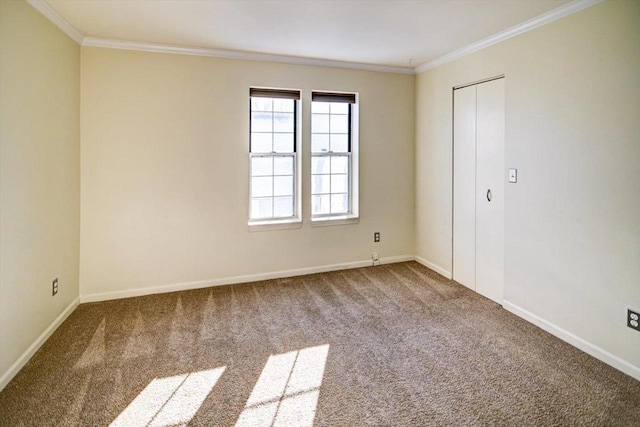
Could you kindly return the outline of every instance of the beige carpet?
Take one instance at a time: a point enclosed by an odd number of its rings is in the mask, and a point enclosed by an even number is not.
[[[414,262],[276,280],[81,305],[0,394],[0,426],[200,425],[292,425],[349,426],[550,425],[637,426],[640,419],[640,383],[512,315],[490,301]]]

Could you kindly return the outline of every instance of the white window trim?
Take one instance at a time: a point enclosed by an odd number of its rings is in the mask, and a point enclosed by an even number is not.
[[[352,214],[349,215],[335,215],[328,217],[317,217],[312,220],[312,226],[317,227],[327,226],[340,225],[359,224],[359,217]]]
[[[257,221],[257,220],[249,222],[249,230],[253,232],[256,231],[282,230],[285,229],[296,229],[302,227],[302,221],[299,217],[294,219],[279,220],[275,220]]]
[[[330,90],[313,90],[310,92],[325,92],[336,93],[355,94],[356,102],[351,105],[351,141],[350,188],[350,199],[351,212],[347,214],[326,214],[314,216],[312,212],[311,197],[311,188],[309,188],[309,201],[310,217],[312,226],[325,226],[355,224],[359,223],[359,93]],[[311,162],[312,153],[310,148],[309,161],[310,166]],[[314,131],[310,128],[310,134]],[[311,178],[311,171],[309,174]]]
[[[296,128],[294,160],[294,216],[289,218],[265,219],[251,219],[251,162],[252,154],[259,154],[250,152],[250,139],[251,137],[250,120],[247,126],[249,130],[247,133],[249,139],[247,146],[249,149],[248,163],[249,171],[248,175],[249,183],[248,206],[247,214],[249,231],[263,231],[302,228],[302,194],[301,190],[302,186],[301,180],[302,172],[302,157],[303,153],[301,141],[302,139],[302,98],[297,100],[295,122]],[[251,106],[249,110],[249,116],[251,113]],[[272,88],[276,90],[282,88]]]

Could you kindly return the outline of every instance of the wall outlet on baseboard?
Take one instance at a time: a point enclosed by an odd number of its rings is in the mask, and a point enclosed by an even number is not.
[[[627,311],[627,326],[638,331],[640,331],[640,312],[636,311],[631,311],[633,310],[629,309]]]
[[[379,265],[380,265],[379,256],[380,255],[376,252],[372,253],[372,258],[373,264],[374,266]]]
[[[55,296],[58,292],[58,278],[55,278],[52,283],[52,296]]]
[[[380,242],[380,232],[374,232],[374,242]]]

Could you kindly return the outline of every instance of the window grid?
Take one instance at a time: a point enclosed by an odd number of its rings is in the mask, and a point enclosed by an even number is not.
[[[297,101],[293,99],[257,98],[263,100],[262,108],[254,108],[253,98],[250,97],[250,206],[249,217],[251,221],[264,221],[292,219],[296,217],[297,173],[296,139],[297,135]],[[254,131],[254,113],[270,114],[270,131]],[[291,132],[277,132],[276,116],[279,114],[292,117],[292,127]],[[254,152],[256,145],[253,137],[257,135],[270,135],[270,150]],[[256,178],[270,178],[270,189],[265,196],[257,189]],[[285,141],[286,146],[291,144],[286,151],[280,151],[276,145],[276,135],[291,135],[290,143]],[[256,159],[269,159],[267,170],[256,170]],[[284,182],[285,192],[277,191],[277,178],[289,178],[288,182]],[[288,107],[277,109],[274,101],[285,102],[293,102],[291,112]],[[278,167],[290,168],[285,172],[277,170],[276,159],[291,159],[283,164]],[[278,213],[277,202],[285,201],[284,207],[280,212],[286,212],[286,216]],[[266,109],[264,103],[267,99],[270,109]],[[260,202],[267,202],[267,206],[260,206]]]
[[[271,110],[254,110],[250,99],[250,133],[252,137],[254,134],[265,135],[271,135],[271,153],[275,153],[275,135],[292,135],[293,138],[292,143],[292,152],[296,152],[297,130],[296,122],[297,114],[297,101],[291,99],[287,101],[293,102],[293,111],[274,111],[274,101],[281,99],[273,98],[260,98],[263,99],[269,99],[271,107]],[[275,117],[277,113],[284,114],[293,114],[293,132],[279,132],[275,131]],[[253,131],[253,113],[266,113],[271,115],[271,131]],[[253,153],[253,139],[251,136],[250,141],[250,153]]]
[[[324,150],[320,152],[316,151],[312,152],[312,159],[324,159],[328,160],[328,173],[313,173],[318,171],[312,171],[312,217],[328,217],[336,215],[343,215],[352,213],[352,203],[350,195],[352,182],[351,181],[351,105],[343,103],[323,102],[328,105],[328,112],[312,112],[312,117],[328,117],[328,127],[327,132],[317,132],[312,128],[312,141],[314,135],[328,135],[328,150]],[[346,132],[332,132],[332,116],[347,116],[347,125]],[[347,135],[347,147],[346,151],[342,151],[334,152],[333,135]],[[329,177],[328,182],[329,191],[326,192],[322,189],[313,191],[314,183],[317,177],[325,177]],[[346,179],[346,191],[334,192],[334,183],[333,176],[344,176]],[[346,167],[346,171],[341,173],[334,173],[334,159],[345,157],[347,160]],[[341,203],[334,208],[334,196],[339,196],[346,197],[346,203]],[[328,211],[322,208],[322,198],[328,199]],[[347,107],[345,113],[340,112],[336,113],[332,111],[339,106],[341,108]],[[317,104],[320,102],[315,102],[312,104]]]
[[[252,167],[253,169],[253,158],[267,158],[272,159],[272,163],[271,168],[273,172],[270,174],[255,174],[252,169],[251,174],[252,189],[251,190],[253,195],[253,178],[271,178],[271,196],[251,196],[252,201],[265,200],[270,200],[272,216],[258,217],[252,217],[256,220],[271,219],[277,220],[289,218],[292,216],[275,216],[276,206],[275,207],[276,200],[290,198],[292,199],[291,205],[293,214],[294,214],[296,184],[295,180],[296,168],[296,157],[295,153],[289,154],[266,154],[260,153],[251,155],[252,163]],[[292,173],[288,174],[280,173],[281,174],[275,172],[275,158],[290,158],[292,165]],[[291,178],[292,183],[291,190],[291,194],[276,194],[276,177]]]
[[[351,212],[349,196],[350,192],[349,190],[351,185],[350,179],[351,173],[350,174],[351,153],[328,153],[319,155],[315,154],[312,157],[319,159],[325,159],[329,161],[329,172],[312,174],[312,177],[329,177],[328,182],[329,188],[329,192],[320,192],[312,193],[312,196],[328,196],[329,206],[328,213],[312,214],[315,216],[327,216],[339,214],[347,214]],[[346,173],[333,173],[333,159],[343,157],[347,158],[347,164]],[[346,191],[334,191],[333,186],[333,176],[343,176],[347,179]],[[347,196],[346,210],[334,211],[333,204],[333,196]]]

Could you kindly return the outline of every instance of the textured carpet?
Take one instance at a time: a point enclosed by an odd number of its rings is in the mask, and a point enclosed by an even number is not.
[[[410,426],[447,425],[576,425],[613,426],[636,425],[640,419],[640,383],[503,310],[500,306],[416,263],[411,262],[291,278],[80,305],[0,395],[0,422],[1,426],[142,425],[343,425]]]

